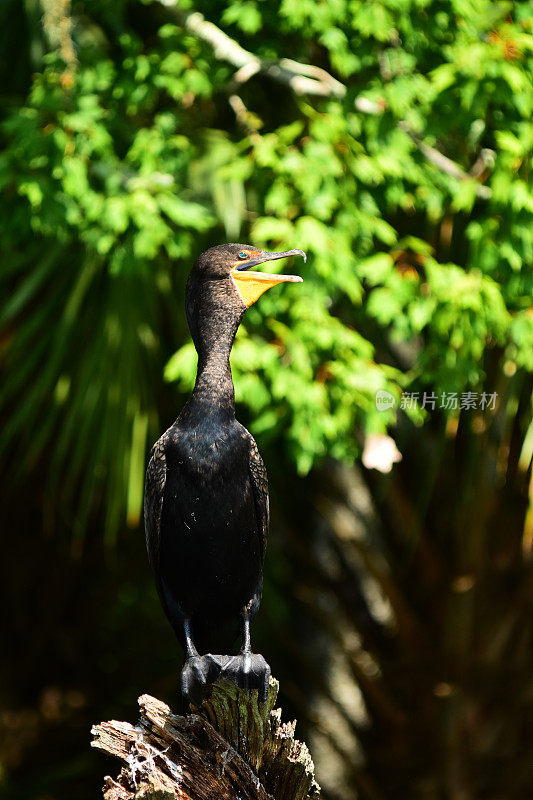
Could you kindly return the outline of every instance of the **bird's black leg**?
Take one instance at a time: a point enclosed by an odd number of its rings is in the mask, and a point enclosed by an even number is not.
[[[247,689],[250,688],[249,683],[249,677],[252,670],[252,659],[250,629],[250,620],[249,615],[245,609],[243,616],[243,637],[241,650],[243,681],[243,688]]]
[[[250,621],[249,615],[246,610],[243,614],[243,641],[241,650],[241,654],[251,653]]]
[[[199,654],[194,645],[192,637],[190,619],[186,618],[184,621],[183,626],[187,659],[193,658],[199,656]]]
[[[221,666],[211,654],[200,655],[195,647],[192,636],[190,618],[184,618],[183,629],[185,642],[186,660],[181,673],[181,686],[184,699],[191,705],[200,706],[203,698],[203,688],[217,679],[221,671]]]
[[[243,612],[243,638],[240,656],[231,656],[222,668],[222,674],[230,679],[238,686],[247,690],[258,689],[259,702],[265,702],[268,694],[269,680],[271,672],[270,667],[262,655],[251,652],[250,625],[250,615],[246,607]]]

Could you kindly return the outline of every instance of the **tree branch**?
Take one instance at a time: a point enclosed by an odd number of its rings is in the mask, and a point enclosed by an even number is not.
[[[470,174],[464,170],[457,164],[439,151],[423,142],[409,127],[405,121],[398,121],[398,126],[407,134],[427,160],[435,165],[443,172],[460,180],[476,180],[475,176]],[[479,183],[476,189],[476,194],[483,199],[487,199],[491,197],[492,193],[491,188]]]
[[[233,800],[237,797],[248,800],[319,800],[320,789],[314,778],[314,766],[306,745],[294,739],[295,722],[281,724],[281,709],[274,710],[279,683],[271,678],[267,703],[258,703],[257,691],[247,692],[224,680],[219,680],[209,688],[201,707],[185,717],[174,715],[164,703],[148,695],[139,697],[141,716],[136,727],[126,722],[110,721],[94,726],[92,746],[121,760],[125,764],[116,780],[106,776],[103,790],[104,800],[196,800]]]
[[[208,20],[199,12],[184,12],[176,6],[176,0],[157,0],[163,5],[171,9],[178,17],[183,27],[211,46],[216,57],[229,63],[238,68],[233,78],[233,85],[242,84],[258,73],[287,86],[297,95],[307,95],[343,98],[347,92],[347,87],[323,69],[284,58],[277,62],[265,60],[246,50],[237,42]],[[475,176],[469,173],[435,148],[422,141],[410,128],[406,121],[401,120],[396,123],[409,137],[424,157],[442,172],[460,180],[476,180]],[[386,106],[363,97],[357,97],[354,102],[356,109],[365,114],[382,114]],[[476,189],[477,196],[483,199],[491,198],[492,193],[490,188],[479,183]]]

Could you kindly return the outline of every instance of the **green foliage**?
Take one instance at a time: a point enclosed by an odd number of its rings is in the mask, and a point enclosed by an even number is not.
[[[233,69],[205,43],[183,28],[171,9],[156,2],[108,4],[88,1],[74,4],[73,50],[50,30],[31,52],[50,51],[35,67],[27,97],[14,96],[4,115],[0,176],[4,267],[2,271],[3,387],[0,409],[12,414],[2,440],[3,456],[16,451],[19,466],[29,471],[51,450],[49,480],[58,488],[81,533],[96,499],[106,508],[108,531],[116,531],[124,514],[136,525],[141,508],[142,470],[147,444],[162,428],[157,419],[158,379],[173,347],[179,346],[164,375],[186,393],[194,379],[194,352],[181,323],[166,323],[182,314],[184,278],[194,257],[207,246],[230,238],[273,248],[300,247],[309,253],[302,286],[275,288],[250,310],[236,343],[233,359],[238,404],[259,440],[277,439],[302,474],[326,454],[352,459],[362,433],[385,431],[396,419],[394,412],[376,410],[375,393],[383,388],[398,398],[402,387],[447,391],[481,390],[486,384],[487,360],[496,353],[523,369],[532,369],[533,196],[530,179],[533,139],[531,1],[517,4],[459,0],[446,4],[424,0],[318,3],[311,1],[203,3],[201,11],[253,53],[269,59],[289,58],[329,70],[348,87],[344,98],[299,97],[267,77],[255,76],[240,88],[247,123],[235,118],[227,100]],[[476,177],[460,181],[426,159],[399,122]],[[374,115],[355,110],[357,95],[377,103],[384,113]],[[479,179],[492,189],[490,198],[478,197]],[[398,358],[398,344],[409,345],[409,359]]]

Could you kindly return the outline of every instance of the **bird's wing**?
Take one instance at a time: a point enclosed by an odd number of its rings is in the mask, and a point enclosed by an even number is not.
[[[152,447],[146,474],[144,501],[144,514],[146,543],[150,565],[154,571],[157,579],[159,559],[161,518],[167,470],[165,451],[166,433]]]
[[[269,507],[268,478],[265,466],[254,438],[248,433],[250,444],[249,467],[249,472],[253,491],[261,545],[261,557],[264,558],[266,548],[269,520]]]

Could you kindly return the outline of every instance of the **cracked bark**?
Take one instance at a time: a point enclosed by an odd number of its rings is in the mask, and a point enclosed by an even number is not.
[[[294,739],[295,722],[281,723],[281,709],[274,710],[279,683],[271,678],[267,703],[258,703],[257,691],[247,692],[222,679],[209,687],[201,707],[186,716],[174,715],[164,703],[148,695],[139,697],[140,719],[135,726],[127,722],[109,721],[93,726],[91,746],[123,761],[123,766],[117,778],[105,777],[103,791],[104,800],[267,800],[319,800],[320,790],[314,778],[314,766],[306,745]]]

